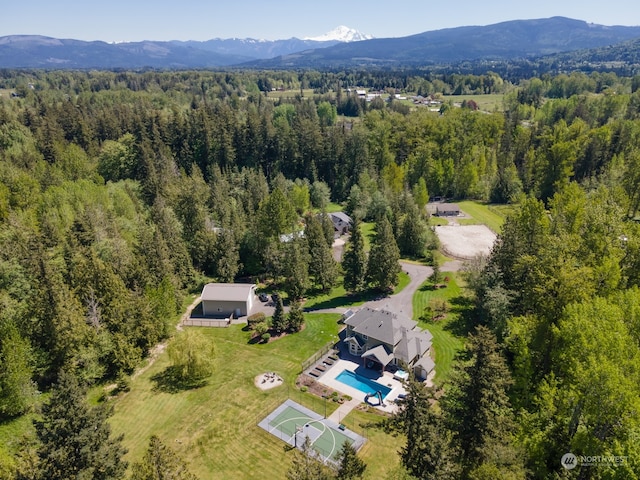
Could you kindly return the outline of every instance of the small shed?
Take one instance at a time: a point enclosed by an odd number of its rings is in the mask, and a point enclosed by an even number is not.
[[[232,316],[236,317],[245,316],[251,311],[255,297],[255,284],[210,283],[209,283],[204,286],[201,297],[203,313],[204,316],[227,317]]]
[[[453,203],[443,203],[437,205],[436,210],[436,216],[457,216],[461,213],[458,204]]]

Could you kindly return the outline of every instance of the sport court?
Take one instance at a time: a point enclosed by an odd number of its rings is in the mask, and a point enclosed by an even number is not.
[[[312,447],[321,457],[324,462],[329,461],[335,462],[344,442],[349,442],[356,450],[360,449],[366,440],[361,436],[310,410],[289,399],[282,404],[258,424],[262,428],[292,446],[301,448],[307,436],[309,437]]]

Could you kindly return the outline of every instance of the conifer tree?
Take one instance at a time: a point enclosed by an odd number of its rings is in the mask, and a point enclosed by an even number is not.
[[[126,463],[122,459],[126,451],[121,444],[123,436],[112,438],[110,428],[107,420],[112,410],[105,405],[94,407],[89,406],[85,398],[85,391],[80,387],[76,378],[62,370],[58,381],[49,399],[42,407],[42,419],[34,422],[37,437],[40,442],[37,453],[39,458],[37,480],[66,480],[72,478],[99,480],[107,480],[124,478]]]
[[[406,437],[406,442],[400,451],[402,464],[409,473],[417,478],[425,480],[453,480],[459,478],[460,467],[457,461],[457,451],[453,445],[451,433],[446,427],[441,416],[432,409],[432,403],[434,399],[434,391],[425,387],[424,384],[411,375],[408,381],[406,398],[401,401],[398,412],[385,423],[393,431],[403,433]]]
[[[297,332],[301,330],[304,323],[304,315],[300,306],[300,302],[295,301],[291,303],[289,312],[287,318],[287,328],[293,332]]]
[[[364,290],[366,286],[366,276],[367,258],[364,246],[364,241],[360,227],[360,223],[356,220],[352,225],[350,237],[346,244],[345,250],[342,261],[342,266],[344,273],[344,287],[347,291],[356,293]]]
[[[505,360],[501,355],[494,334],[485,326],[478,326],[474,334],[470,335],[462,360],[466,360],[456,365],[450,386],[442,401],[442,409],[446,424],[453,434],[454,444],[459,448],[464,469],[468,472],[485,463],[492,463],[513,470],[518,470],[518,458],[511,440],[515,430],[514,415],[506,391],[513,382]]]
[[[407,255],[416,257],[420,257],[424,256],[428,240],[428,235],[427,228],[420,214],[419,208],[415,203],[411,202],[408,206],[408,210],[400,225],[398,243],[399,248],[403,255]]]
[[[197,480],[195,476],[189,472],[184,461],[179,458],[176,453],[164,444],[157,436],[153,435],[150,439],[148,448],[142,461],[133,465],[132,471],[131,480]]]
[[[361,479],[366,469],[366,465],[363,460],[358,457],[355,448],[348,442],[344,442],[340,451],[337,459],[339,463],[337,472],[336,473],[336,480],[348,480]]]
[[[287,320],[285,315],[284,310],[282,299],[280,295],[278,295],[275,300],[275,310],[273,315],[271,324],[276,333],[280,333],[284,331],[287,327]]]
[[[313,277],[315,282],[323,291],[327,291],[331,289],[335,283],[337,276],[337,266],[332,254],[331,247],[327,245],[321,222],[316,215],[308,215],[306,218],[306,224],[305,235],[309,250],[309,274]]]
[[[306,437],[301,449],[296,449],[293,458],[292,463],[286,474],[286,480],[331,480],[333,477],[333,472],[320,461],[317,454],[313,449],[309,437]]]
[[[287,245],[284,260],[285,264],[283,273],[285,278],[284,285],[284,289],[291,300],[298,300],[302,298],[306,292],[309,286],[309,255],[305,240],[299,237],[294,239]]]
[[[372,287],[382,291],[388,291],[393,289],[398,281],[398,276],[401,271],[399,261],[400,255],[399,250],[392,232],[391,226],[386,216],[382,216],[376,226],[376,234],[372,245],[367,264],[367,272],[366,277],[367,281]]]

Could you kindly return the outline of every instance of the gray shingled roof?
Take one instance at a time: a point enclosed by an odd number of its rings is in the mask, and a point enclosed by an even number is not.
[[[394,346],[402,339],[402,328],[408,330],[412,330],[417,326],[417,322],[410,319],[404,315],[386,310],[375,310],[365,306],[345,321],[345,324],[351,326],[353,331],[362,335],[365,335],[372,339]]]
[[[365,358],[373,357],[380,363],[385,367],[393,360],[394,356],[393,354],[388,352],[386,348],[382,345],[378,345],[362,354],[362,357]]]
[[[353,222],[350,216],[343,212],[333,212],[329,214],[332,218],[334,217],[344,222],[349,224]]]
[[[397,345],[394,351],[395,357],[409,364],[416,356],[421,357],[430,349],[432,342],[432,334],[427,330],[417,330],[407,331],[405,330],[402,334],[401,340]]]
[[[423,367],[426,371],[428,373],[429,373],[435,369],[435,364],[433,360],[430,356],[426,355],[425,355],[416,362],[415,366],[419,366]]]

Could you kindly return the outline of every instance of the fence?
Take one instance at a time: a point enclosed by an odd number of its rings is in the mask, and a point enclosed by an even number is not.
[[[332,350],[334,350],[335,342],[329,342],[313,355],[306,360],[301,364],[301,369],[300,373],[302,373],[311,366],[320,360]]]
[[[228,327],[230,324],[230,318],[221,319],[217,319],[195,318],[192,317],[185,320],[182,325],[185,326],[190,326],[213,327]]]

